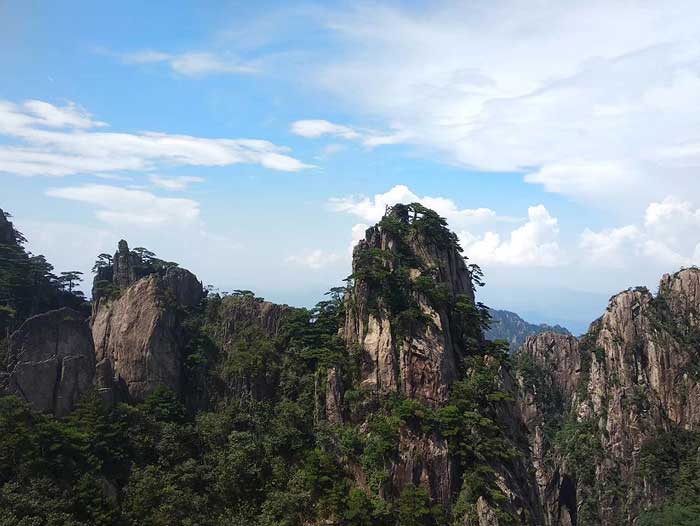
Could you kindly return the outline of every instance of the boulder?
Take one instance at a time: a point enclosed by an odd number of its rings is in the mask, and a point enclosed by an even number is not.
[[[92,387],[95,370],[95,356],[90,329],[86,320],[80,313],[69,308],[62,308],[28,318],[10,338],[9,355],[8,391],[26,399],[36,410],[61,416],[70,412],[82,395]]]

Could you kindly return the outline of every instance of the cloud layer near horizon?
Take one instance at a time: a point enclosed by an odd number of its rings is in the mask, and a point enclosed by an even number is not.
[[[527,220],[501,216],[491,209],[461,209],[453,200],[442,197],[417,196],[406,185],[397,185],[385,192],[372,197],[354,196],[329,199],[328,204],[329,210],[350,214],[365,221],[354,226],[351,234],[353,246],[362,238],[368,225],[377,222],[389,207],[398,203],[420,202],[446,218],[451,229],[458,233],[466,257],[481,265],[512,267],[555,267],[584,264],[600,268],[633,267],[639,258],[644,258],[646,265],[665,270],[669,267],[688,266],[700,263],[700,241],[697,234],[700,229],[700,209],[695,209],[689,202],[670,197],[648,204],[643,219],[638,223],[596,231],[586,228],[574,239],[561,239],[559,220],[551,215],[545,206],[540,204],[527,208]]]

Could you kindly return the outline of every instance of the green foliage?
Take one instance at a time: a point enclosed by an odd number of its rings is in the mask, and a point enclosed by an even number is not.
[[[79,271],[64,271],[66,272],[61,272],[57,280],[57,282],[62,288],[64,290],[68,289],[68,292],[72,292],[75,286],[82,281],[82,277],[83,273]]]
[[[61,279],[53,273],[53,268],[42,255],[34,255],[26,251],[22,244],[0,244],[0,343],[25,320],[29,317],[49,310],[65,306],[80,309],[86,306],[81,292],[74,289],[80,274],[76,272],[62,273]],[[16,230],[15,237],[20,240],[25,240]]]
[[[403,526],[431,526],[444,523],[445,518],[440,507],[431,506],[429,496],[424,488],[418,488],[409,483],[403,490],[396,503],[396,511],[397,523]]]
[[[468,294],[452,297],[437,268],[421,268],[410,246],[416,238],[430,238],[439,249],[462,250],[441,217],[417,204],[397,205],[378,227],[396,236],[397,249],[359,251],[354,281],[373,288],[374,308],[389,314],[395,331],[408,334],[418,325],[432,323],[419,306],[419,299],[447,312],[461,336],[458,342],[467,358],[458,364],[461,380],[453,385],[448,405],[437,409],[398,395],[385,397],[359,387],[359,349],[347,349],[339,334],[344,323],[347,288],[337,287],[312,309],[286,309],[275,330],[264,330],[249,317],[233,315],[260,307],[262,299],[243,289],[228,295],[211,294],[198,306],[178,311],[184,350],[183,397],[163,388],[154,389],[142,404],[106,407],[96,393],[89,393],[69,417],[55,418],[30,412],[27,405],[12,397],[0,398],[0,525],[211,526],[217,525],[292,526],[325,523],[347,526],[445,526],[450,520],[424,489],[409,484],[401,491],[389,483],[389,474],[399,459],[399,443],[404,432],[422,438],[446,439],[464,480],[461,502],[472,507],[479,497],[486,498],[506,522],[509,518],[499,507],[505,499],[495,485],[495,466],[515,460],[518,452],[506,436],[497,416],[511,399],[500,387],[499,369],[507,364],[507,354],[499,343],[485,342],[480,332],[488,323],[488,311]],[[344,424],[330,425],[324,418],[325,377],[331,367],[344,384],[343,411],[350,415]],[[163,273],[172,265],[141,246],[132,250],[138,273]],[[117,293],[109,279],[114,261],[105,253],[95,263],[97,293],[109,296]],[[26,315],[13,288],[0,313],[3,323],[10,324]],[[60,295],[71,291],[79,275],[64,275],[65,292],[42,259],[33,261]],[[355,486],[357,468],[365,472],[367,485]],[[482,283],[479,267],[469,267],[476,286]]]
[[[119,297],[121,290],[110,280],[95,280],[93,283],[93,293],[95,297],[99,297],[111,299],[115,299]]]
[[[520,352],[515,355],[515,369],[522,379],[523,388],[527,392],[533,394],[541,412],[544,416],[545,439],[550,440],[561,426],[561,419],[566,409],[563,395],[550,373],[538,365],[529,353]]]
[[[555,441],[557,446],[567,462],[573,476],[584,486],[593,487],[595,479],[595,467],[597,460],[602,457],[603,451],[599,436],[599,431],[594,419],[579,420],[571,416],[565,420],[561,430],[556,434]]]
[[[112,257],[110,254],[100,253],[92,268],[92,273],[97,273],[100,269],[107,268],[111,268],[113,264]]]
[[[668,506],[649,515],[658,516],[660,521],[663,516],[665,521],[658,524],[670,524],[667,518],[676,516],[680,519],[687,511],[693,508],[697,509],[697,504],[700,498],[700,481],[696,475],[700,470],[700,433],[678,428],[660,435],[642,446],[640,457],[640,473],[644,479],[664,489],[667,495]]]
[[[695,504],[687,505],[675,504],[673,503],[657,509],[642,513],[639,519],[639,526],[700,526],[700,505]]]

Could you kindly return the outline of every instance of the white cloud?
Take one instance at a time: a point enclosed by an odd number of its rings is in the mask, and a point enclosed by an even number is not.
[[[354,248],[360,240],[365,239],[365,233],[369,226],[368,224],[360,223],[354,225],[351,230],[351,242],[349,248],[349,254],[352,255]]]
[[[347,126],[338,125],[325,120],[300,120],[292,123],[291,128],[292,133],[307,138],[317,138],[326,135],[330,135],[348,139],[356,139],[361,136],[358,132]]]
[[[17,146],[0,145],[0,173],[28,176],[42,175],[61,176],[83,173],[99,174],[120,171],[150,171],[162,166],[227,166],[240,163],[255,164],[274,170],[296,172],[310,166],[288,155],[288,149],[264,140],[246,139],[215,139],[151,132],[143,132],[138,134],[95,131],[91,129],[105,124],[93,120],[85,111],[72,104],[61,108],[41,101],[28,101],[21,105],[0,100],[0,135],[23,142]]]
[[[700,263],[700,210],[693,207],[691,203],[670,196],[661,201],[649,203],[645,211],[643,224],[603,230],[595,233],[587,228],[580,237],[580,247],[589,261],[606,266],[633,267],[642,257],[646,265],[669,267],[687,266]]]
[[[150,50],[143,50],[119,55],[125,64],[142,64],[167,63],[173,71],[181,75],[191,77],[197,77],[214,74],[236,73],[240,74],[255,73],[259,69],[253,64],[244,62],[236,57],[220,56],[210,52],[190,52],[179,54],[173,54]]]
[[[351,214],[371,224],[378,222],[385,213],[387,208],[398,203],[419,202],[447,219],[451,229],[461,229],[460,240],[467,256],[478,264],[489,264],[529,266],[552,266],[564,264],[565,260],[558,243],[559,228],[557,219],[551,216],[543,205],[533,206],[528,209],[528,221],[509,233],[507,239],[502,240],[501,234],[491,231],[483,231],[487,225],[516,222],[515,218],[497,215],[493,210],[486,208],[462,209],[453,200],[443,197],[418,196],[405,185],[396,185],[385,193],[377,194],[371,198],[362,196],[354,197],[333,198],[329,200],[328,205],[331,210]],[[361,223],[353,226],[350,253],[359,240],[364,238],[364,234],[369,224]],[[473,233],[480,230],[484,233]]]
[[[700,40],[696,31],[700,5],[690,0],[675,1],[672,9],[665,4],[595,1],[582,3],[562,2],[538,3],[535,7],[512,1],[490,3],[446,1],[429,7],[364,4],[325,13],[325,24],[341,50],[328,56],[308,78],[317,80],[317,86],[343,98],[352,109],[383,119],[405,141],[435,149],[439,157],[481,171],[521,171],[529,183],[542,184],[548,190],[595,202],[619,200],[618,206],[639,208],[670,188],[677,188],[676,197],[688,192],[700,198],[700,183],[695,175],[700,162]]]
[[[519,266],[542,266],[549,267],[564,264],[565,260],[557,240],[559,233],[558,220],[550,215],[546,208],[542,205],[528,207],[528,222],[511,232],[508,239],[502,240],[500,234],[490,231],[480,236],[475,236],[467,232],[461,232],[460,241],[466,254],[470,259],[478,264],[493,264]]]
[[[607,197],[611,194],[617,197],[626,189],[634,191],[639,182],[638,178],[643,174],[638,174],[623,161],[603,162],[587,162],[579,159],[578,161],[565,161],[547,164],[535,172],[526,174],[524,178],[525,182],[542,184],[546,191],[593,199],[601,195],[601,190],[605,189]]]
[[[292,255],[286,258],[286,261],[304,267],[315,270],[320,269],[338,261],[343,259],[341,255],[319,249],[315,249],[301,254]]]
[[[632,251],[636,251],[636,244],[640,236],[639,229],[633,225],[629,225],[618,228],[605,229],[597,233],[587,228],[581,234],[579,247],[587,254],[589,260],[597,264],[622,267],[624,263],[623,253]]]
[[[71,102],[63,107],[58,107],[43,101],[35,100],[30,100],[25,102],[22,106],[37,119],[39,124],[51,127],[69,127],[81,129],[107,125],[104,123],[92,120],[91,115],[81,108]]]
[[[186,189],[190,184],[204,182],[203,178],[195,176],[166,177],[161,175],[154,174],[149,176],[149,179],[152,184],[163,189],[175,191],[181,191]]]
[[[497,216],[493,210],[487,208],[467,209],[461,209],[449,198],[424,196],[420,197],[404,185],[396,185],[386,192],[381,194],[377,194],[372,198],[362,196],[331,198],[328,203],[329,208],[334,211],[352,214],[370,223],[378,222],[385,213],[387,207],[400,203],[419,202],[425,206],[434,210],[439,214],[445,217],[453,228],[461,228],[467,225],[489,221],[504,220],[511,220],[511,218]]]
[[[338,124],[326,120],[318,119],[311,119],[307,120],[300,120],[293,122],[290,129],[295,134],[307,138],[319,138],[324,136],[328,136],[350,140],[359,142],[370,149],[378,146],[403,143],[407,141],[410,136],[405,132],[401,131],[393,133],[382,133],[371,130],[366,130]]]
[[[98,209],[95,213],[96,217],[103,222],[117,226],[130,225],[138,225],[146,227],[156,227],[193,224],[198,220],[200,211],[198,202],[190,199],[178,198],[162,198],[144,190],[128,189],[106,185],[85,185],[74,187],[52,188],[45,193],[50,196],[95,205]]]

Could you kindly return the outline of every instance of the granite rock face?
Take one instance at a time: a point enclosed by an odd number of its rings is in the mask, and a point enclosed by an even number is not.
[[[95,357],[90,329],[87,320],[78,312],[68,308],[62,308],[28,318],[11,337],[9,351],[8,368],[9,372],[7,390],[25,399],[38,411],[63,416],[70,412],[83,394],[92,387],[95,370]]]
[[[372,400],[396,397],[415,401],[423,406],[438,410],[447,404],[452,385],[459,379],[476,373],[465,369],[464,361],[469,352],[478,354],[485,343],[478,319],[464,317],[463,312],[476,312],[472,273],[460,251],[456,238],[432,216],[422,215],[421,207],[399,205],[390,209],[379,224],[368,229],[353,253],[353,285],[345,299],[346,316],[343,335],[350,352],[358,356],[360,371],[357,385],[342,386],[338,370],[329,371],[325,398],[327,419],[332,422],[348,421],[365,426],[366,414],[341,411],[344,388],[369,393]],[[419,431],[410,425],[400,426],[396,457],[389,466],[389,482],[384,491],[397,496],[409,484],[423,487],[432,499],[449,509],[455,504],[465,476],[446,439],[437,433]],[[535,483],[528,470],[528,451],[519,449],[524,459],[511,462],[495,461],[488,466],[495,485],[504,497],[499,506],[513,517],[521,517],[523,521],[540,519]],[[526,441],[517,405],[506,401],[497,417],[497,425],[512,434],[512,447],[521,448]],[[501,511],[485,500],[464,518],[464,524],[500,524]],[[485,363],[494,366],[504,392],[515,393],[516,387],[509,372],[494,364]],[[357,467],[358,485],[366,478]],[[482,356],[487,363],[490,356]]]
[[[124,289],[128,287],[140,278],[141,276],[138,270],[139,266],[139,258],[129,250],[128,243],[124,240],[120,240],[118,244],[118,249],[115,253],[112,260],[113,268],[113,283],[120,289]]]
[[[176,304],[181,307],[193,307],[200,303],[203,297],[203,285],[191,271],[178,267],[169,267],[166,271],[163,277],[163,283],[165,287],[173,296]]]
[[[540,368],[538,387],[524,385],[526,375],[520,370],[521,393],[519,401],[529,432],[541,501],[545,510],[546,524],[633,524],[642,510],[659,503],[666,492],[655,480],[646,480],[640,472],[640,455],[643,446],[662,434],[675,429],[697,430],[700,423],[700,379],[693,371],[697,370],[697,338],[700,334],[700,270],[691,268],[663,277],[656,298],[645,288],[630,289],[614,296],[603,316],[594,322],[580,341],[546,334],[528,340],[521,350]],[[568,418],[592,430],[596,447],[591,459],[593,480],[585,480],[575,476],[576,468],[568,463],[566,452],[551,446],[551,437],[545,437],[545,423],[557,418]],[[559,396],[560,406],[554,407],[548,402],[552,395],[551,385]]]
[[[398,392],[434,406],[439,405],[446,400],[449,385],[456,379],[458,363],[463,352],[462,336],[446,304],[438,305],[424,293],[412,291],[412,298],[420,313],[419,319],[412,322],[406,331],[399,327],[400,321],[391,315],[391,307],[381,291],[382,284],[370,279],[359,278],[355,280],[348,303],[344,337],[349,347],[357,346],[364,350],[362,377],[362,387],[376,390],[383,394]],[[391,273],[399,263],[400,251],[410,255],[415,260],[407,278],[415,283],[421,278],[428,278],[434,281],[446,297],[453,299],[463,295],[470,302],[475,301],[471,276],[463,257],[452,244],[439,244],[416,228],[407,239],[402,239],[392,231],[378,225],[367,230],[365,239],[360,241],[353,251],[353,274],[359,275],[367,259],[378,253],[382,258],[378,271]],[[393,210],[387,217],[407,226],[411,220],[406,213]]]
[[[279,335],[285,321],[294,309],[286,305],[277,304],[257,298],[250,293],[230,295],[222,298],[214,331],[214,336],[221,351],[222,361],[236,361],[236,353],[247,352],[252,344],[267,359],[271,359],[270,353],[274,352],[276,339]],[[274,398],[279,382],[279,371],[272,367],[251,368],[244,374],[225,374],[221,380],[222,384],[218,386],[219,396],[225,398],[232,397],[251,397],[259,400],[263,399]]]
[[[93,314],[92,328],[98,371],[98,386],[107,392],[115,388],[124,393],[130,401],[141,401],[158,386],[163,385],[179,393],[182,385],[182,329],[179,318],[179,309],[199,304],[203,296],[201,285],[194,275],[183,269],[169,269],[164,277],[154,274],[142,278],[123,290],[119,298],[109,301],[100,301]],[[115,264],[115,280],[117,275]]]
[[[268,337],[274,337],[278,335],[285,318],[293,309],[283,304],[278,304],[258,299],[251,295],[235,295],[223,298],[221,312],[221,337],[225,347],[228,342],[235,339],[241,331],[252,327]]]

